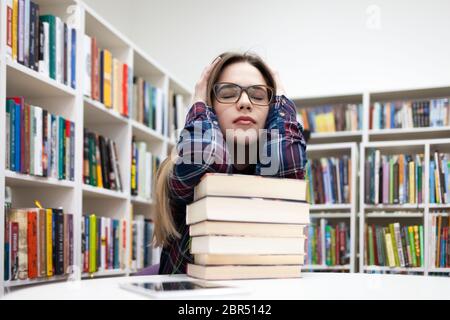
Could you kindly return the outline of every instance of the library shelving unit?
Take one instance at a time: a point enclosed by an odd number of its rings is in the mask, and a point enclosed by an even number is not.
[[[300,97],[292,99],[299,110],[303,109],[312,110],[326,106],[344,104],[362,104],[362,112],[365,108],[366,95],[362,93],[353,93],[355,94],[350,94],[331,96]],[[361,142],[363,139],[364,129],[366,124],[364,123],[365,117],[363,117],[364,113],[360,113],[361,118],[361,130],[326,132],[312,132],[309,143],[312,144],[348,142]]]
[[[429,195],[430,187],[430,158],[435,151],[450,153],[450,139],[429,139],[425,140],[400,140],[369,142],[361,144],[360,160],[360,210],[359,221],[360,225],[359,244],[359,253],[362,258],[365,254],[365,223],[369,220],[375,224],[386,225],[394,222],[398,222],[402,225],[420,224],[424,227],[423,251],[424,257],[424,263],[421,268],[413,267],[399,267],[371,266],[365,265],[363,257],[359,262],[359,272],[366,272],[409,273],[428,275],[430,272],[441,273],[450,273],[450,268],[435,268],[430,261],[430,228],[431,214],[436,211],[440,211],[439,215],[447,215],[450,207],[448,204],[431,204]],[[412,154],[424,154],[423,197],[423,202],[419,204],[400,204],[394,205],[384,204],[374,205],[365,203],[365,168],[364,164],[369,150],[373,149],[380,150],[381,155]]]
[[[375,102],[381,102],[422,100],[450,97],[450,86],[444,84],[443,86],[429,87],[403,88],[387,91],[352,93],[334,96],[330,95],[307,97],[298,97],[293,99],[299,111],[303,108],[311,108],[344,103],[362,103],[362,129],[357,132],[348,132],[312,133],[307,150],[308,154],[318,144],[326,144],[330,146],[337,143],[357,142],[359,155],[358,164],[358,186],[357,191],[359,200],[357,206],[359,222],[356,227],[358,236],[357,248],[355,256],[357,272],[412,272],[425,275],[429,273],[440,274],[450,273],[450,268],[434,268],[429,261],[429,242],[430,234],[429,225],[432,213],[437,211],[441,215],[447,215],[450,210],[450,206],[446,204],[428,204],[429,194],[429,156],[434,147],[444,151],[448,149],[446,140],[441,140],[450,137],[450,126],[432,127],[422,127],[395,129],[371,129],[371,108]],[[390,153],[402,153],[408,150],[421,151],[425,156],[424,203],[417,205],[413,204],[385,205],[369,205],[364,203],[364,161],[367,149],[375,147]],[[424,227],[425,255],[424,266],[420,268],[394,268],[364,265],[364,224],[368,219],[384,224],[396,221],[403,222],[420,222]],[[314,213],[320,217],[327,217],[330,213]]]
[[[365,230],[365,225],[367,221],[379,225],[385,226],[391,223],[397,222],[409,224],[422,224],[424,228],[425,235],[427,228],[426,218],[426,191],[424,195],[423,203],[417,204],[365,204],[365,163],[369,150],[380,150],[381,155],[413,154],[412,155],[420,154],[424,155],[424,159],[427,159],[426,144],[422,141],[383,141],[381,142],[369,142],[361,144],[360,161],[360,193],[359,240],[359,272],[390,272],[394,273],[401,272],[410,272],[425,273],[425,265],[420,268],[392,267],[368,265],[365,264],[366,246],[365,241],[366,237]],[[427,257],[427,250],[424,250],[425,262]],[[424,180],[426,181],[428,176],[425,168],[425,176]],[[428,248],[426,242],[424,248]]]
[[[391,129],[370,129],[370,123],[367,127],[368,141],[380,141],[403,140],[430,139],[440,139],[450,136],[450,126],[432,127],[399,128]],[[365,118],[370,120],[370,107],[376,102],[381,102],[402,101],[441,98],[446,97],[450,97],[450,86],[441,86],[443,87],[424,88],[420,88],[378,92],[369,92],[369,104],[365,106]]]
[[[130,241],[128,241],[126,269],[105,271],[92,274],[83,274],[81,266],[81,220],[84,214],[92,214],[127,221],[127,239],[131,239],[131,231],[132,213],[138,212],[151,219],[154,213],[153,199],[144,199],[131,196],[130,188],[131,156],[131,145],[133,135],[148,144],[148,149],[162,160],[168,155],[168,149],[175,144],[175,139],[156,132],[141,124],[106,107],[101,103],[83,95],[83,71],[85,67],[83,34],[97,38],[99,48],[110,50],[114,57],[131,67],[135,76],[140,76],[163,91],[165,98],[171,92],[182,95],[187,102],[191,95],[190,90],[156,61],[143,51],[81,0],[34,0],[40,7],[40,14],[53,14],[68,22],[77,30],[76,61],[76,89],[67,86],[11,60],[6,54],[7,0],[1,0],[0,15],[0,100],[4,102],[7,96],[24,96],[26,101],[31,104],[40,106],[75,123],[75,181],[60,180],[26,175],[6,170],[6,147],[4,143],[6,136],[6,113],[4,108],[0,113],[0,183],[0,207],[5,208],[5,186],[12,189],[12,207],[34,207],[34,200],[39,200],[45,208],[63,207],[65,212],[74,214],[74,272],[69,276],[20,281],[4,281],[4,264],[5,210],[0,215],[0,297],[11,288],[26,285],[71,279],[76,280],[87,278],[106,276],[129,275],[134,271],[130,269]],[[116,141],[123,191],[114,191],[83,184],[83,136],[84,128]],[[165,123],[169,123],[168,114],[169,105],[166,98],[164,105]]]
[[[310,204],[310,219],[325,219],[333,223],[338,222],[347,222],[350,229],[350,263],[347,265],[338,265],[330,266],[325,264],[325,259],[322,259],[323,264],[317,265],[306,265],[302,267],[302,271],[338,271],[355,272],[356,262],[355,263],[356,251],[355,247],[357,238],[356,227],[356,219],[358,199],[357,192],[358,164],[358,152],[357,143],[339,143],[308,145],[307,150],[308,161],[315,159],[319,159],[323,157],[339,157],[343,155],[347,155],[351,161],[349,168],[350,198],[350,202],[338,204]],[[322,252],[322,257],[326,253]]]

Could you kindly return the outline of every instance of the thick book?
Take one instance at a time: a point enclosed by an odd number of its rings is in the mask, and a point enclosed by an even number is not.
[[[190,236],[216,235],[235,236],[244,236],[267,237],[283,237],[287,238],[304,236],[304,225],[287,224],[251,223],[232,222],[210,221],[204,221],[190,226]]]
[[[306,200],[306,180],[280,178],[244,175],[235,175],[215,173],[207,173],[202,178],[194,192],[194,200],[200,199],[206,196],[226,196],[255,197],[281,199],[302,201]]]
[[[282,278],[299,278],[301,275],[301,267],[298,265],[286,266],[282,265],[268,266],[203,266],[191,264],[188,264],[187,271],[188,276],[200,279],[209,280],[227,280],[250,279],[267,279],[271,278],[275,279]]]
[[[28,279],[34,279],[38,277],[38,241],[37,234],[38,230],[37,221],[37,209],[33,210],[29,209],[27,213],[27,242],[28,264]]]
[[[267,254],[304,254],[305,237],[292,238],[258,237],[222,236],[200,236],[200,237],[191,237],[191,246],[190,250],[191,254]]]
[[[304,265],[305,255],[257,255],[253,254],[247,255],[240,255],[208,254],[195,254],[194,257],[194,261],[196,265]]]
[[[100,101],[100,59],[99,61],[100,56],[96,38],[92,38],[91,47],[91,77],[92,95],[92,99],[99,101]]]
[[[84,54],[83,58],[85,62],[85,68],[83,68],[83,92],[84,96],[90,97],[94,98],[93,78],[93,69],[88,67],[93,64],[92,55],[95,54],[92,50],[92,38],[87,35],[83,35],[84,51],[83,49]]]
[[[18,260],[18,270],[17,274],[14,269],[12,277],[13,280],[17,279],[24,280],[28,279],[28,237],[27,233],[28,227],[28,218],[27,209],[9,209],[9,221],[18,224],[18,236],[17,234],[18,242],[17,252]],[[13,230],[13,235],[15,238],[15,228]],[[14,242],[13,244],[13,250],[14,248]],[[15,264],[13,268],[15,269]],[[14,228],[16,227],[13,225]]]
[[[56,35],[56,17],[52,15],[44,15],[40,17],[40,21],[48,23],[49,27],[49,74],[52,79],[56,80],[56,67],[57,69],[56,62],[57,64],[56,57],[56,40],[57,42]]]
[[[186,209],[186,220],[188,225],[208,220],[271,223],[300,224],[309,224],[309,204],[302,202],[252,198],[216,197],[207,197],[188,205]]]
[[[56,216],[56,221],[55,238],[55,242],[54,244],[56,252],[54,253],[55,259],[55,275],[65,275],[64,264],[64,214],[62,209],[52,209]]]
[[[103,53],[102,58],[103,56],[103,101],[104,105],[108,108],[112,108],[112,87],[113,83],[112,74],[113,73],[112,56],[111,52],[107,50],[103,50],[102,53]]]

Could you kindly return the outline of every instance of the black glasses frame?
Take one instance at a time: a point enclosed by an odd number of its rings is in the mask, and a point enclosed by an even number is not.
[[[220,103],[229,104],[235,103],[239,101],[241,97],[243,92],[245,91],[251,102],[253,104],[261,106],[269,106],[273,101],[275,96],[274,93],[274,89],[268,86],[264,85],[254,85],[246,87],[241,86],[237,84],[228,82],[219,82],[221,83],[216,83],[213,87],[213,91],[216,98]],[[219,89],[222,85],[232,85],[236,87],[240,88],[240,93],[236,101],[232,102],[224,102],[220,101],[217,94]],[[270,95],[269,100],[267,104],[263,104],[256,102],[254,102],[248,92],[249,89],[255,87],[261,87],[265,88]]]

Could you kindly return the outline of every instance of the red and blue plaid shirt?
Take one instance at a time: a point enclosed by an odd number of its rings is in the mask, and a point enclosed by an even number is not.
[[[172,239],[167,246],[163,248],[161,255],[159,274],[168,274],[186,273],[187,263],[193,263],[193,257],[189,252],[190,244],[189,228],[186,224],[186,205],[193,201],[195,187],[205,173],[233,173],[259,175],[264,175],[264,169],[270,167],[271,163],[262,163],[258,162],[243,171],[236,170],[231,161],[225,140],[219,126],[217,116],[211,107],[206,106],[203,102],[197,102],[191,107],[186,118],[186,125],[177,145],[178,157],[185,159],[203,159],[198,163],[185,163],[177,161],[169,178],[170,201],[173,218],[178,231],[181,235],[181,239]],[[273,176],[296,179],[304,179],[306,162],[306,144],[303,134],[303,127],[297,120],[297,114],[294,102],[283,95],[275,97],[275,102],[270,108],[265,127],[268,131],[267,141],[264,145],[267,156],[270,160],[273,153],[278,159],[278,170]],[[278,134],[271,137],[270,130],[278,130]],[[200,143],[201,148],[197,150],[192,146],[196,143]],[[204,161],[211,158],[217,161]],[[221,157],[218,162],[217,156]]]

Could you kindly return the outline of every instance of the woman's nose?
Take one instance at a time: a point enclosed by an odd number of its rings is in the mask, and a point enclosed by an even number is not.
[[[251,102],[246,92],[244,91],[241,96],[237,103],[237,107],[241,110],[245,108],[249,110],[251,110],[252,106]]]

